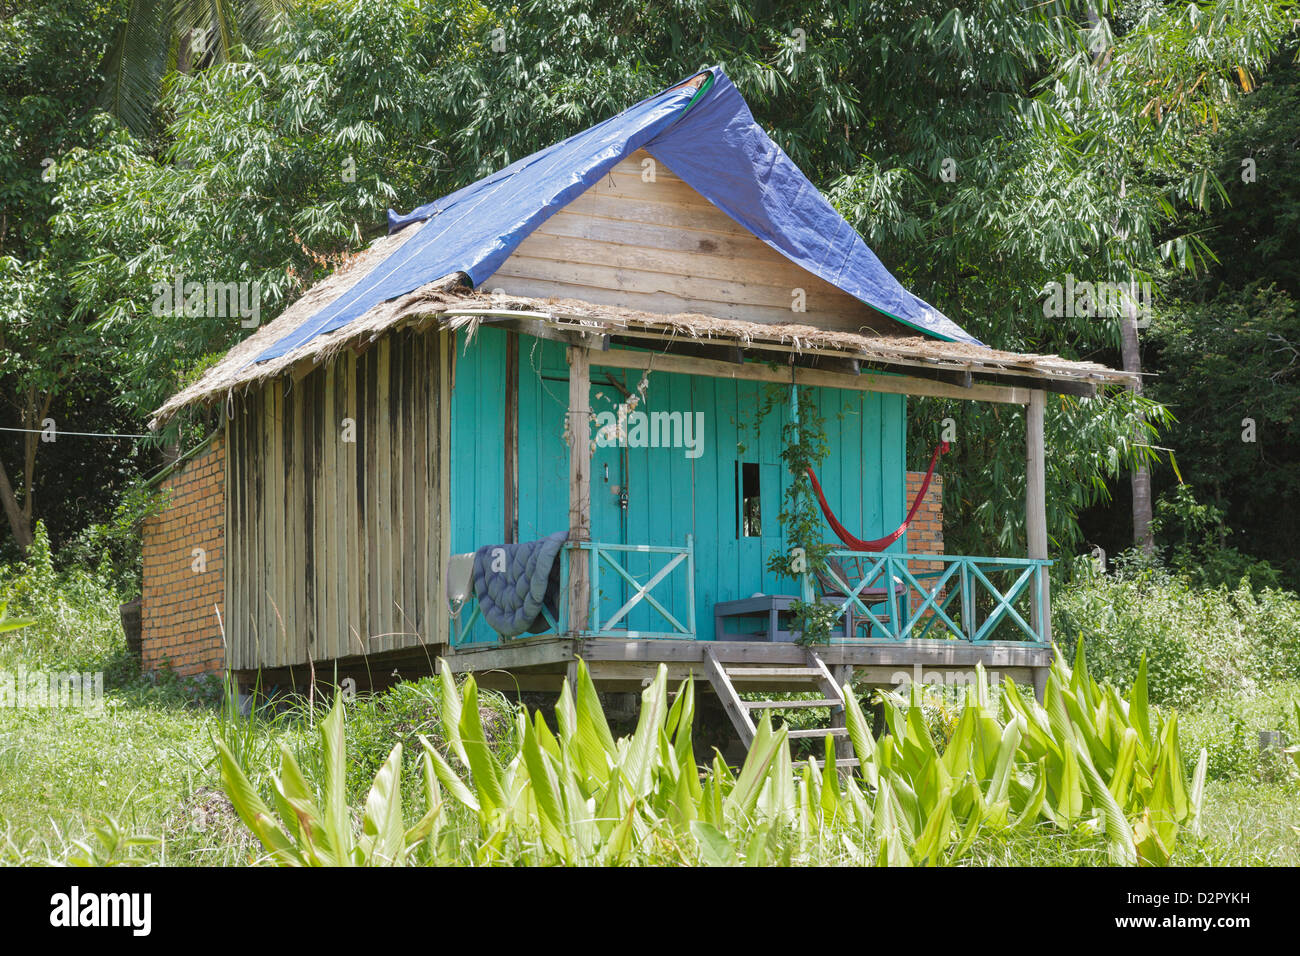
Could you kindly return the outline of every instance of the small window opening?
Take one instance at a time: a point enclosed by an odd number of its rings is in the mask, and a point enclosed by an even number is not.
[[[740,537],[758,537],[762,535],[761,513],[760,466],[756,463],[737,462],[737,494],[738,507],[737,524]]]

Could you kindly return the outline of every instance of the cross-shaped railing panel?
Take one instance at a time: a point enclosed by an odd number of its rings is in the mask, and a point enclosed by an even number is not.
[[[1048,560],[950,555],[832,551],[827,568],[821,574],[822,595],[839,604],[838,626],[832,628],[832,644],[919,638],[947,638],[979,643],[1013,641],[1044,644]]]
[[[619,637],[633,639],[665,639],[692,640],[696,639],[694,536],[687,535],[685,547],[579,542],[566,545],[566,549],[582,549],[590,555],[590,599],[587,629],[581,632],[583,637]],[[648,568],[640,577],[627,567],[631,555],[644,557]],[[668,606],[675,603],[666,591],[680,587],[684,607],[675,613]],[[639,616],[650,621],[650,627],[631,627],[631,615],[638,609],[651,612]],[[624,599],[610,600],[615,593],[629,595]]]

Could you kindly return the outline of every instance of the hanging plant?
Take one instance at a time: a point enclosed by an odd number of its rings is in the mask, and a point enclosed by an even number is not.
[[[787,544],[785,551],[773,554],[768,563],[768,570],[800,583],[810,574],[813,580],[825,568],[827,556],[833,547],[824,541],[823,518],[812,491],[807,470],[819,467],[830,451],[823,418],[811,389],[792,385],[768,384],[756,418],[756,426],[775,409],[788,406],[790,410],[783,423],[781,457],[792,478],[785,492],[779,517]],[[815,598],[808,602],[803,595],[790,606],[795,628],[799,634],[798,643],[805,645],[829,643],[829,635],[836,621],[836,607],[818,602]]]

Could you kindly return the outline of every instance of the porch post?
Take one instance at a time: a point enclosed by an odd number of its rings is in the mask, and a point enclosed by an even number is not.
[[[1030,399],[1027,410],[1026,507],[1026,522],[1028,558],[1045,560],[1048,555],[1048,541],[1045,508],[1045,452],[1044,435],[1045,391],[1035,389],[1030,392]],[[1051,640],[1049,577],[1045,572],[1035,576],[1038,586],[1031,608],[1031,623],[1035,631],[1044,640]]]
[[[588,349],[581,346],[569,346],[567,351],[569,367],[568,428],[569,434],[569,542],[574,543],[590,541],[590,461],[590,366]],[[586,550],[574,549],[569,554],[568,630],[575,633],[586,629],[590,596],[589,554]]]

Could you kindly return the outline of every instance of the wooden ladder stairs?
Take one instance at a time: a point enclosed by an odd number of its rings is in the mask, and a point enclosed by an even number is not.
[[[770,664],[720,661],[711,648],[705,650],[705,672],[718,698],[736,730],[746,750],[751,746],[756,734],[754,712],[803,709],[822,707],[831,709],[832,727],[790,729],[787,733],[788,739],[823,738],[829,734],[836,739],[837,751],[842,751],[848,739],[844,719],[844,697],[826,664],[813,648],[805,648],[805,663],[801,665],[774,666]],[[739,692],[762,692],[776,686],[788,692],[791,687],[821,694],[819,698],[803,700],[742,700]]]

